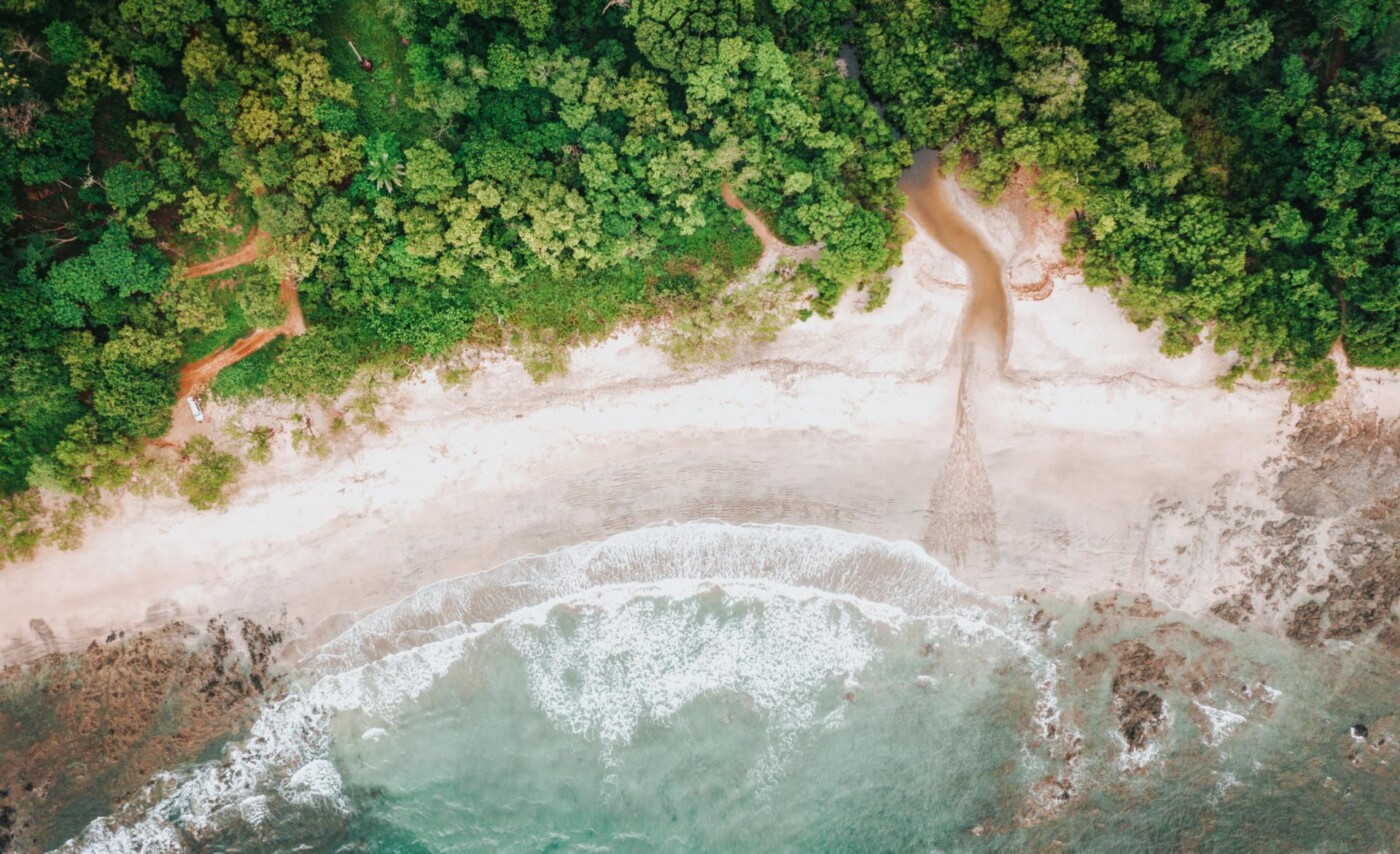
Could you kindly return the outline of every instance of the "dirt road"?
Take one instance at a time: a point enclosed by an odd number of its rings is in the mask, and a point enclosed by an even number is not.
[[[279,300],[286,309],[286,316],[282,324],[274,328],[256,328],[248,335],[231,345],[183,367],[180,372],[179,396],[174,412],[171,430],[162,442],[181,444],[191,436],[202,431],[203,425],[195,422],[185,399],[206,390],[220,371],[253,354],[280,336],[294,337],[305,333],[306,327],[295,278],[287,276],[279,284]],[[184,278],[189,280],[224,272],[262,257],[265,245],[264,236],[255,226],[240,247],[228,255],[191,266],[184,271]]]
[[[244,241],[236,250],[227,255],[187,267],[183,275],[187,280],[223,272],[253,261],[261,256],[261,240],[265,236],[255,225],[249,232]]]

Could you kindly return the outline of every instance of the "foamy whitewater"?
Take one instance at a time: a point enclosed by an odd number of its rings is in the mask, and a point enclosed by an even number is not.
[[[1269,780],[1292,758],[1270,739],[1319,739],[1319,724],[1341,726],[1309,705],[1290,654],[1255,638],[1236,644],[1164,619],[1104,620],[1104,610],[990,598],[960,583],[918,547],[824,529],[697,522],[648,528],[438,584],[365,617],[306,657],[291,693],[266,708],[248,735],[215,763],[162,773],[138,802],[93,823],[64,850],[117,851],[257,850],[374,851],[541,850],[1018,849],[1065,841],[1079,850],[1115,850],[1149,831],[1165,850],[1235,832],[1231,809],[1248,800],[1306,817],[1309,785],[1281,787]],[[1149,685],[1162,699],[1163,714],[1130,733],[1114,714],[1133,698],[1104,663],[1129,643],[1154,643],[1175,668],[1200,670],[1188,687]],[[1395,795],[1350,801],[1366,817],[1387,815]],[[1361,841],[1388,830],[1360,824]]]

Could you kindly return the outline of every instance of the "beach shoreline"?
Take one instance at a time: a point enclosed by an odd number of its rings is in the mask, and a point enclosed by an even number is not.
[[[538,385],[505,356],[489,358],[465,386],[446,385],[430,370],[389,389],[377,413],[387,432],[351,427],[326,459],[294,453],[284,419],[275,438],[273,463],[250,469],[226,510],[200,513],[176,498],[124,496],[74,552],[44,547],[34,560],[0,569],[0,664],[78,648],[112,632],[227,614],[277,626],[290,636],[319,633],[434,582],[490,568],[510,560],[670,520],[823,525],[894,540],[924,540],[931,506],[958,498],[934,490],[953,432],[957,372],[947,365],[966,295],[966,266],[925,235],[909,242],[885,307],[867,314],[850,295],[831,320],[814,318],[730,362],[678,372],[635,328],[574,352],[569,374]],[[1143,593],[1164,606],[1200,615],[1257,586],[1274,527],[1300,517],[1318,530],[1292,581],[1251,606],[1253,625],[1284,631],[1307,584],[1330,571],[1331,523],[1364,510],[1354,501],[1310,517],[1278,499],[1303,414],[1279,383],[1215,387],[1228,362],[1204,346],[1181,360],[1160,356],[1155,335],[1129,325],[1106,293],[1088,290],[1061,265],[1052,229],[1032,228],[1008,204],[988,211],[955,190],[955,199],[1023,282],[1053,281],[1053,288],[1017,288],[1005,374],[985,383],[977,404],[977,431],[996,509],[996,543],[990,554],[950,567],[957,578],[985,592],[1081,599],[1108,592]],[[1400,384],[1380,372],[1345,371],[1340,395],[1327,411],[1383,424],[1400,414]],[[291,408],[260,402],[241,416],[246,423],[278,424]],[[236,414],[215,403],[207,411],[216,427]]]

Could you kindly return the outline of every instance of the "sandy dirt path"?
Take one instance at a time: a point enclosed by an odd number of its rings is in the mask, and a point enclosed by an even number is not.
[[[239,247],[227,255],[187,267],[183,274],[184,278],[191,279],[220,273],[254,261],[260,257],[263,250],[261,243],[265,236],[257,227],[253,226]]]
[[[180,398],[200,392],[212,382],[219,371],[251,355],[278,337],[304,334],[306,330],[305,320],[301,310],[295,280],[289,277],[282,280],[279,286],[279,300],[287,310],[287,316],[283,323],[272,329],[256,328],[248,335],[231,345],[183,367],[180,373]]]
[[[755,265],[756,271],[763,275],[774,270],[779,259],[785,257],[798,261],[811,260],[819,256],[822,247],[818,245],[803,246],[799,247],[787,244],[777,237],[768,226],[758,215],[748,208],[727,183],[721,185],[722,198],[728,207],[742,212],[746,223],[752,230],[762,245],[762,253]]]

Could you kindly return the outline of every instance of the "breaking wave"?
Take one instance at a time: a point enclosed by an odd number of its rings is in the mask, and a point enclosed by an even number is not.
[[[897,648],[939,657],[938,673],[918,676],[925,691],[978,678],[953,672],[972,661],[978,669],[1000,663],[1034,699],[1030,725],[1021,736],[1021,780],[1044,777],[1052,740],[1068,737],[1055,702],[1058,666],[1039,651],[1040,637],[1009,600],[987,597],[962,584],[917,546],[819,528],[697,522],[662,525],[505,564],[490,571],[432,585],[396,604],[373,612],[305,658],[296,685],[285,698],[269,703],[243,742],[228,749],[222,761],[157,777],[144,797],[117,814],[94,822],[66,850],[175,851],[203,848],[291,815],[307,822],[354,811],[335,746],[396,738],[399,727],[422,716],[426,696],[438,686],[479,677],[504,655],[519,663],[530,701],[561,732],[597,743],[604,765],[644,727],[668,724],[690,704],[720,694],[743,698],[743,712],[763,721],[766,749],[751,762],[745,784],[758,795],[783,778],[788,762],[814,734],[840,725],[861,675]]]

